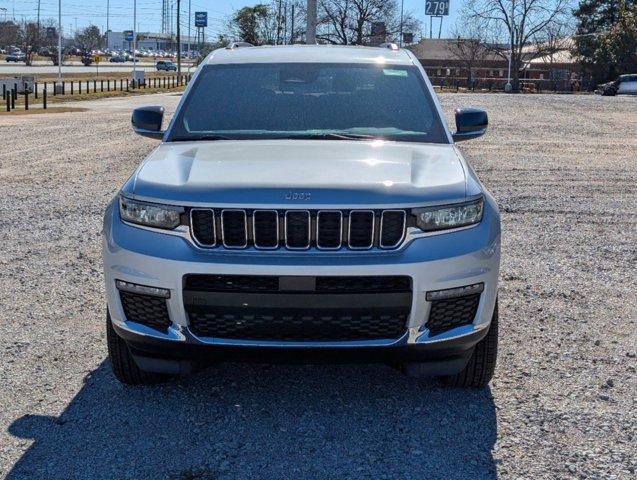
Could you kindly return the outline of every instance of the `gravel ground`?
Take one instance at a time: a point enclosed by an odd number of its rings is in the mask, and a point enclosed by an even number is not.
[[[175,383],[151,388],[124,388],[111,375],[106,355],[99,231],[104,207],[143,156],[154,146],[153,141],[134,136],[128,125],[130,110],[136,103],[160,103],[172,110],[178,98],[168,95],[86,102],[90,112],[0,118],[5,143],[0,154],[0,462],[0,477],[12,479],[209,479],[286,478],[339,479],[634,478],[637,465],[637,374],[637,303],[635,275],[637,264],[637,99],[587,96],[522,96],[451,94],[440,97],[450,117],[455,106],[472,105],[488,108],[493,126],[486,137],[461,146],[503,211],[503,264],[500,300],[501,344],[498,371],[490,389],[483,391],[448,390],[432,382],[415,382],[384,366],[309,366],[221,365]]]

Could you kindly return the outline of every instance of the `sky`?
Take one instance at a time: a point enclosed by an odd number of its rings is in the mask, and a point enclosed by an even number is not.
[[[65,36],[73,35],[76,28],[81,29],[90,24],[95,24],[105,32],[107,23],[107,0],[62,0],[62,25]],[[182,0],[182,15],[187,19],[189,2],[194,16],[194,11],[208,11],[209,26],[205,33],[207,38],[215,37],[222,31],[226,19],[235,11],[243,6],[257,4],[260,0]],[[14,17],[18,21],[36,19],[38,3],[40,3],[41,19],[58,18],[58,0],[0,0],[0,18],[4,19],[5,12],[8,20]],[[137,0],[137,10],[138,30],[157,32],[161,31],[161,14],[162,0]],[[110,0],[109,26],[112,31],[119,31],[133,29],[133,0]],[[429,35],[429,18],[424,16],[425,0],[405,0],[405,10],[413,13],[422,23],[423,35]],[[443,20],[442,36],[449,35],[463,0],[451,0],[450,15]],[[438,20],[434,18],[434,36],[438,31]],[[188,25],[184,19],[182,26]]]

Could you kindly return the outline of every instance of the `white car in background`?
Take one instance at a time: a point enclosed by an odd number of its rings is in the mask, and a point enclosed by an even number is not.
[[[600,85],[596,92],[604,96],[612,96],[620,94],[637,95],[637,74],[628,74],[619,76],[617,80]]]

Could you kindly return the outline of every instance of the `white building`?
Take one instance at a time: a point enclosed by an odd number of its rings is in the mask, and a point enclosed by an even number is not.
[[[176,50],[176,35],[147,32],[139,32],[138,35],[137,50],[161,51],[169,51]],[[123,32],[108,31],[106,35],[107,45],[107,49],[114,50],[132,50],[132,42],[126,41]],[[197,41],[196,37],[189,37],[186,35],[181,35],[182,51],[186,51],[190,43],[190,50],[197,50]]]

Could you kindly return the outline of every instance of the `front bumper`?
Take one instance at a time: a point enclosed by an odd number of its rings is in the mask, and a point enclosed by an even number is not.
[[[154,355],[170,351],[180,358],[213,350],[230,352],[237,347],[244,355],[246,351],[319,350],[327,357],[331,351],[354,350],[376,357],[382,352],[404,358],[411,355],[422,358],[447,357],[467,353],[487,332],[496,301],[500,258],[500,221],[496,206],[490,196],[485,196],[484,220],[475,227],[414,239],[397,251],[332,252],[310,250],[301,252],[244,250],[240,251],[206,251],[196,248],[185,238],[131,226],[121,221],[116,202],[112,202],[105,214],[103,237],[103,258],[107,301],[113,325],[118,333],[139,351],[150,352]],[[196,336],[189,328],[188,318],[184,307],[183,278],[188,274],[307,276],[409,276],[412,284],[412,303],[405,334],[399,339],[343,341],[277,341],[230,339]],[[458,287],[483,282],[484,288],[473,324],[455,328],[433,336],[425,326],[431,305],[426,298],[427,292]],[[165,333],[127,320],[115,284],[116,280],[171,290],[168,311],[172,324]]]

